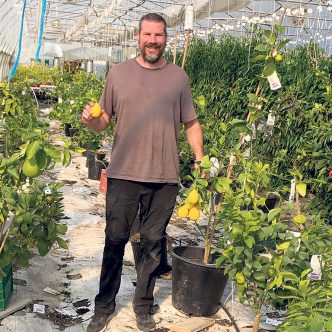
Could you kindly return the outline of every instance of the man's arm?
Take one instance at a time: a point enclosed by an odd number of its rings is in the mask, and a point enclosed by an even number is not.
[[[188,142],[195,155],[195,160],[198,161],[202,159],[204,155],[203,148],[203,136],[201,127],[198,120],[194,118],[194,120],[188,122],[184,124],[186,134]]]
[[[104,130],[109,126],[111,119],[111,115],[106,112],[102,109],[102,115],[98,118],[93,118],[92,116],[92,112],[91,107],[92,107],[94,103],[90,102],[85,108],[83,111],[82,116],[82,121],[91,131],[96,132],[100,132]]]

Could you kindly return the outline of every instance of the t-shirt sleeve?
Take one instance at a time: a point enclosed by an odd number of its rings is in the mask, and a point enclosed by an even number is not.
[[[102,95],[100,99],[99,103],[102,109],[104,109],[108,114],[113,115],[114,115],[112,104],[113,97],[112,96],[112,71],[110,71],[107,76],[103,91]]]
[[[182,91],[181,98],[181,112],[180,119],[181,123],[185,123],[193,120],[197,118],[197,115],[195,111],[192,96],[191,94],[189,80],[187,75],[184,83],[184,87]]]

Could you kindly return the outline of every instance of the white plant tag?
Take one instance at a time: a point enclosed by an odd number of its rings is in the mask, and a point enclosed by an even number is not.
[[[281,88],[281,84],[278,76],[276,72],[276,70],[274,73],[267,77],[267,78],[270,85],[270,89],[272,90],[276,90],[280,88]]]
[[[272,115],[272,110],[270,110],[268,115],[267,124],[267,125],[274,126],[275,122],[275,117],[276,116]]]
[[[33,304],[33,312],[44,314],[45,312],[45,305],[39,304]]]
[[[274,319],[267,317],[266,319],[266,323],[269,324],[274,325],[272,326],[277,326],[281,324],[283,322],[280,320]]]
[[[289,198],[289,202],[290,202],[294,201],[296,188],[295,183],[295,179],[292,179],[291,182],[290,193]]]
[[[321,280],[322,273],[321,270],[320,259],[321,261],[321,255],[313,255],[311,259],[310,263],[312,270],[313,271],[308,274],[308,278],[314,280]]]

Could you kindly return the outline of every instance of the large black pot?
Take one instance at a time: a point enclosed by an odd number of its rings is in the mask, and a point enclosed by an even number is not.
[[[225,276],[223,268],[216,268],[214,264],[203,264],[204,248],[180,246],[174,248],[172,254],[172,303],[175,308],[189,315],[198,316],[210,316],[215,314],[220,308],[220,301],[227,283],[227,276]]]
[[[93,164],[88,164],[88,178],[94,180],[100,180],[101,171],[102,169],[106,169],[109,163],[106,161],[95,160]]]

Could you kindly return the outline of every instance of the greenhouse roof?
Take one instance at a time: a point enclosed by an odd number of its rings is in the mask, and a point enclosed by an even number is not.
[[[205,38],[210,34],[218,36],[224,34],[243,36],[252,34],[254,23],[260,24],[263,28],[270,27],[272,23],[278,23],[282,20],[282,24],[286,26],[285,37],[291,39],[291,43],[298,45],[314,40],[318,42],[327,52],[331,54],[332,22],[332,0],[282,1],[261,0],[257,1],[241,0],[180,0],[176,1],[170,0],[81,0],[0,0],[1,18],[0,52],[11,54],[18,49],[22,11],[25,4],[22,40],[32,40],[35,46],[41,34],[39,22],[44,21],[44,27],[42,33],[42,42],[58,44],[74,44],[86,47],[134,46],[136,45],[135,37],[139,19],[144,14],[150,12],[156,12],[164,15],[169,25],[169,43],[170,47],[175,41],[182,47],[184,37],[185,6],[191,3],[194,9],[194,17],[193,34]]]

